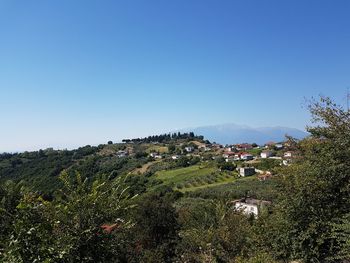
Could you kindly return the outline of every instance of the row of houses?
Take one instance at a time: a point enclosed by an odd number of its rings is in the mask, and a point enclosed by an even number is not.
[[[246,152],[238,152],[226,151],[228,152],[224,152],[222,155],[225,159],[227,162],[232,161],[237,161],[242,160],[247,161],[252,160],[254,159],[254,155],[251,154]],[[274,152],[273,151],[265,150],[260,153],[260,158],[265,159],[269,158],[282,159],[282,157],[278,157],[274,156]],[[286,158],[291,158],[295,155],[294,154],[292,151],[288,151],[283,153],[283,157]]]
[[[246,161],[255,159],[253,158],[255,157],[251,154],[246,152],[237,152],[239,153],[231,152],[226,152],[222,155],[228,163],[228,161],[232,161],[244,160]]]
[[[245,143],[229,145],[228,144],[225,148],[225,150],[230,151],[245,151],[250,150],[255,148],[260,149],[268,149],[281,150],[290,146],[287,142],[280,143],[272,142],[274,141],[270,141],[262,145],[258,145],[254,143],[253,144]]]

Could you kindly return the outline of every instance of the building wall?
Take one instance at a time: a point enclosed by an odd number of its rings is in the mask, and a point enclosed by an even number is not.
[[[245,168],[240,168],[240,175],[243,176],[249,176],[254,174],[255,173],[255,169],[253,168],[247,168],[249,169]]]
[[[258,216],[258,207],[256,205],[252,205],[240,202],[237,202],[235,205],[235,207],[236,209],[241,211],[245,214],[249,215],[250,214],[255,214],[253,215]]]

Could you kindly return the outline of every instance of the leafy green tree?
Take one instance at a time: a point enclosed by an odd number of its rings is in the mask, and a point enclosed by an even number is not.
[[[280,199],[272,219],[273,222],[270,233],[273,238],[272,245],[277,256],[284,258],[300,259],[306,262],[337,262],[332,256],[339,253],[339,248],[343,241],[333,234],[333,225],[350,212],[350,112],[335,104],[328,98],[321,98],[320,102],[311,102],[310,109],[315,125],[307,128],[311,136],[298,144],[299,160],[293,165],[281,171],[282,179],[282,185]]]
[[[254,164],[254,165],[257,169],[264,170],[269,170],[269,171],[276,167],[280,167],[281,163],[281,161],[280,160],[270,159],[261,159],[260,162]]]
[[[37,194],[29,193],[23,194],[12,215],[11,228],[4,239],[3,257],[6,262],[121,262],[124,256],[121,247],[127,242],[119,232],[128,227],[129,223],[120,218],[126,208],[123,204],[127,197],[123,196],[124,191],[117,180],[110,182],[105,178],[90,184],[87,179],[83,180],[78,172],[73,182],[67,172],[63,172],[60,177],[64,184],[64,188],[54,201],[47,201]]]
[[[234,171],[237,166],[232,162],[225,162],[221,163],[218,165],[221,170],[230,171]]]
[[[186,157],[186,156],[182,156],[176,161],[178,166],[181,167],[188,167],[190,165],[189,158]]]
[[[168,149],[169,153],[174,153],[176,149],[175,145],[173,144],[169,144]]]

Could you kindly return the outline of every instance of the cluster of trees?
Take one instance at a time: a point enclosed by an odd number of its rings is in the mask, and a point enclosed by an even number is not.
[[[219,169],[226,171],[234,171],[236,169],[237,165],[235,163],[231,162],[226,162],[226,160],[222,157],[220,157],[216,159],[216,162]]]
[[[136,153],[136,158],[119,158],[113,154],[109,155],[96,154],[103,146],[95,147],[87,145],[74,150],[66,150],[56,151],[51,149],[45,150],[40,150],[35,152],[13,153],[15,154],[5,153],[0,155],[0,183],[4,183],[5,181],[10,179],[16,182],[24,181],[32,190],[51,195],[57,189],[61,188],[62,184],[58,178],[59,174],[66,169],[72,176],[76,170],[92,180],[102,174],[112,175],[114,177],[127,173],[133,170],[137,167],[147,162],[147,154],[143,152],[142,154]]]
[[[104,177],[96,176],[94,181],[76,174],[66,172],[60,173],[61,189],[56,191],[51,200],[27,189],[20,183],[7,182],[0,185],[0,257],[3,262],[199,262],[266,263],[289,262],[293,260],[305,263],[327,262],[325,263],[350,262],[350,112],[343,109],[325,97],[319,102],[313,102],[310,107],[316,125],[308,128],[311,136],[299,142],[293,142],[299,157],[291,166],[280,168],[274,181],[275,189],[273,204],[268,210],[259,214],[258,218],[244,215],[232,209],[227,199],[219,200],[212,196],[201,198],[191,195],[185,195],[163,186],[149,188],[149,184],[157,186],[157,180],[140,176],[130,177]]]
[[[122,142],[129,143],[131,142],[136,143],[162,143],[169,142],[172,140],[185,139],[189,139],[193,140],[194,139],[202,140],[205,138],[202,136],[198,136],[193,133],[194,132],[184,133],[179,132],[177,133],[171,133],[159,135],[154,135],[143,138],[125,139],[122,140]]]
[[[254,164],[254,167],[258,169],[266,171],[270,171],[277,167],[279,167],[281,164],[281,160],[271,159],[260,159],[262,160],[258,163]]]

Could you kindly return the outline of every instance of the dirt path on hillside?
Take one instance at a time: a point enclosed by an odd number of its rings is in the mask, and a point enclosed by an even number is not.
[[[132,173],[138,173],[140,172],[142,174],[146,172],[150,166],[158,162],[160,162],[160,160],[155,160],[157,161],[149,162],[145,164],[140,168],[138,168],[131,172]]]

